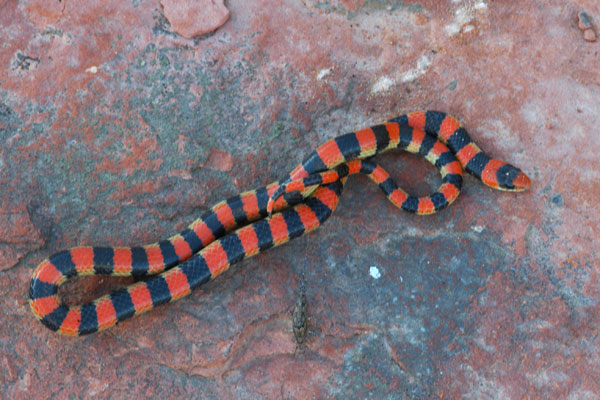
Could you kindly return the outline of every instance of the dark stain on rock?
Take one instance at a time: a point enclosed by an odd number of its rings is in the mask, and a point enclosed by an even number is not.
[[[155,23],[152,29],[153,33],[157,35],[163,34],[174,37],[178,36],[172,31],[171,25],[168,20],[163,13],[157,10],[154,16],[154,21]]]
[[[16,114],[9,106],[2,102],[0,102],[0,140],[4,146],[4,144],[8,137],[13,133],[17,126],[19,121],[18,117]]]
[[[13,113],[12,109],[5,104],[1,102],[0,103],[0,120],[6,119]]]
[[[13,62],[12,69],[15,70],[28,70],[37,68],[40,62],[40,57],[33,57],[25,55],[21,52],[17,52],[15,56],[15,61]]]
[[[53,220],[48,211],[40,199],[41,198],[35,198],[27,203],[27,212],[31,221],[35,227],[39,230],[44,240],[48,240],[50,237],[52,232]]]
[[[563,206],[564,202],[563,198],[561,194],[554,194],[550,199],[553,204],[557,206]]]

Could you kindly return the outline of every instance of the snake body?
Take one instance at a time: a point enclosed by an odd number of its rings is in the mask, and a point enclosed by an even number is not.
[[[59,252],[42,261],[33,274],[29,288],[30,306],[35,316],[50,329],[66,335],[77,336],[91,333],[111,327],[119,322],[190,294],[196,288],[219,275],[233,264],[314,230],[328,218],[336,208],[345,183],[350,175],[363,173],[378,185],[392,203],[409,212],[424,215],[436,212],[452,203],[461,191],[463,168],[492,188],[511,191],[521,191],[530,187],[530,180],[521,170],[503,161],[489,157],[472,141],[467,132],[456,118],[437,111],[419,111],[397,117],[385,123],[340,136],[321,145],[285,178],[260,188],[242,193],[217,204],[180,233],[160,242],[138,247],[78,247]],[[443,182],[436,192],[421,198],[411,196],[399,188],[386,171],[371,160],[373,156],[392,149],[400,149],[423,156],[440,170]],[[69,306],[61,302],[58,296],[59,287],[74,276],[97,275],[132,276],[146,279],[81,305]]]

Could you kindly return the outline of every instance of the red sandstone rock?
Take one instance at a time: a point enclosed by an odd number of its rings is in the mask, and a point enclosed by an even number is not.
[[[44,28],[48,25],[53,24],[58,21],[63,14],[65,5],[58,1],[35,0],[30,2],[27,8],[29,19],[39,28]]]
[[[182,36],[188,38],[192,38],[215,30],[224,24],[229,17],[229,11],[225,6],[223,0],[160,0],[164,10],[164,14],[169,21],[173,30]]]
[[[221,171],[230,171],[233,165],[232,160],[231,154],[212,147],[208,159],[204,165],[205,167]]]
[[[160,1],[27,0],[0,2],[0,264],[21,263],[0,273],[0,398],[223,398],[436,398],[583,399],[600,398],[598,371],[600,311],[600,208],[599,109],[600,51],[577,36],[575,14],[583,7],[594,17],[600,13],[597,0],[467,1],[425,0],[389,11],[373,1],[317,1],[228,0],[233,16],[226,28],[194,46],[182,46],[183,38],[154,29]],[[59,250],[77,245],[140,245],[160,240],[182,230],[208,207],[235,194],[230,181],[241,191],[279,179],[326,139],[424,106],[458,115],[475,140],[490,154],[514,163],[532,175],[533,187],[526,193],[497,193],[465,175],[465,190],[454,205],[430,218],[407,215],[390,205],[366,177],[351,177],[335,214],[314,233],[233,266],[228,272],[189,296],[93,336],[77,339],[57,336],[34,319],[26,302],[29,279],[38,262]],[[417,156],[389,154],[377,158],[406,189],[422,195],[439,185],[438,172]],[[304,351],[296,351],[289,318],[300,273],[306,273],[310,324]],[[61,289],[61,294],[79,295],[100,285],[97,279]],[[13,63],[19,54],[41,59],[37,68],[20,69]],[[389,89],[372,93],[373,84],[388,81]],[[33,199],[44,206],[36,213],[27,210]],[[368,272],[374,264],[382,277],[373,281]],[[277,120],[290,131],[272,127]],[[209,165],[232,170],[217,173]],[[220,158],[212,146],[228,153]],[[97,65],[96,75],[84,70]]]
[[[33,224],[25,210],[24,212],[0,213],[0,272],[13,266],[26,254],[30,251],[40,248],[44,243],[41,233]]]

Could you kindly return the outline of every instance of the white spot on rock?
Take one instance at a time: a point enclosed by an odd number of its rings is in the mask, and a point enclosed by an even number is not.
[[[331,68],[328,68],[320,70],[317,76],[317,80],[322,80],[323,78],[331,73]]]
[[[371,93],[376,93],[389,90],[395,83],[395,81],[387,76],[382,76],[384,77],[379,78],[377,82],[373,85],[371,89]]]
[[[454,20],[445,26],[445,30],[448,36],[454,36],[462,31],[467,32],[473,30],[474,26],[468,24],[475,19],[477,12],[482,13],[487,11],[487,4],[483,1],[476,2],[472,1],[465,1],[455,12]]]
[[[97,66],[92,66],[88,68],[85,71],[85,72],[95,74],[99,71],[98,70]]]
[[[417,67],[407,71],[401,75],[401,81],[404,82],[412,81],[420,76],[425,74],[432,62],[430,58],[426,55],[422,55],[420,59],[417,62]]]
[[[377,266],[370,266],[369,271],[369,273],[373,279],[379,279],[381,276],[381,274]]]

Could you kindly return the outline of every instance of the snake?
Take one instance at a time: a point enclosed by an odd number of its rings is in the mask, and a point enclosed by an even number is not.
[[[159,242],[136,247],[101,247],[81,246],[57,252],[41,262],[32,275],[29,287],[29,303],[35,317],[51,330],[69,336],[80,336],[103,330],[156,307],[179,299],[226,271],[233,264],[313,231],[327,220],[336,209],[347,179],[353,174],[363,174],[376,184],[396,207],[418,215],[434,214],[454,202],[459,194],[463,183],[463,169],[491,188],[517,192],[525,190],[532,184],[529,177],[517,167],[487,155],[475,143],[457,118],[440,111],[417,111],[393,118],[384,123],[335,137],[316,148],[304,161],[283,178],[265,186],[238,194],[214,205],[181,232]],[[430,195],[419,197],[410,195],[398,186],[387,171],[373,160],[376,155],[395,149],[403,150],[423,157],[438,169],[442,178],[440,187]],[[58,294],[60,286],[74,277],[91,275],[132,276],[137,282],[81,304],[68,305],[61,301]]]

